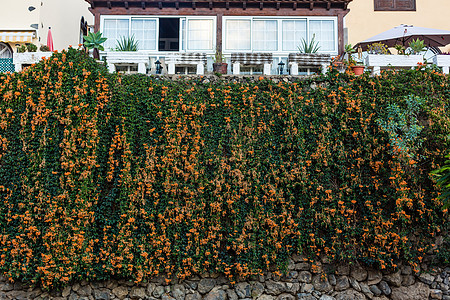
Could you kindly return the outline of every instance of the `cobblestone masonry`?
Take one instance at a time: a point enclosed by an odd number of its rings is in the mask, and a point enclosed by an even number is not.
[[[420,270],[416,273],[408,266],[401,266],[396,273],[384,273],[354,265],[334,265],[328,264],[326,259],[312,264],[308,261],[298,256],[294,256],[289,262],[287,275],[279,276],[269,272],[265,275],[238,282],[233,285],[225,278],[216,274],[205,274],[182,281],[172,280],[168,285],[162,277],[155,278],[148,282],[137,285],[129,281],[85,282],[79,282],[58,291],[45,292],[37,288],[33,289],[18,283],[7,282],[4,278],[0,278],[0,299],[62,299],[107,300],[111,299],[190,300],[237,300],[241,299],[270,300],[363,300],[367,299],[376,300],[418,300],[435,299],[450,300],[449,282],[450,278],[450,267],[442,268],[432,267],[422,264]]]

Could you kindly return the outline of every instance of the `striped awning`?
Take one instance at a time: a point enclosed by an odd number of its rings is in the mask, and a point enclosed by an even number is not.
[[[35,35],[35,31],[0,31],[0,42],[16,42],[31,43],[33,38]]]

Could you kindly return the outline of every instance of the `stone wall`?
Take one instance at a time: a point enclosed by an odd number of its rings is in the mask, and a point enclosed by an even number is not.
[[[172,280],[168,285],[162,277],[155,278],[149,282],[137,285],[131,282],[121,280],[89,283],[85,282],[77,283],[58,291],[45,292],[39,289],[28,288],[19,283],[7,283],[4,278],[0,278],[0,299],[91,299],[106,300],[110,299],[193,300],[237,300],[241,299],[274,300],[360,300],[368,299],[377,300],[416,300],[437,299],[450,300],[449,282],[450,278],[450,267],[445,268],[429,267],[423,263],[419,271],[414,273],[410,266],[401,266],[396,273],[385,273],[352,265],[332,265],[327,263],[326,259],[311,264],[308,260],[295,256],[290,260],[287,275],[280,276],[270,273],[232,284],[225,278],[216,274],[205,274],[201,276],[196,276],[184,281]]]
[[[298,82],[317,79],[321,75],[306,75],[302,76],[280,75],[223,75],[219,76],[212,74],[207,75],[150,75],[157,80],[187,81],[198,80],[205,84],[217,82],[223,82],[240,83],[251,82],[249,83],[257,82],[263,80],[270,80],[275,83],[284,82]]]

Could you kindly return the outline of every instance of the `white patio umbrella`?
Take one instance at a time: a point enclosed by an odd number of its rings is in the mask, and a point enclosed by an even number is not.
[[[450,43],[450,31],[419,27],[416,27],[412,25],[400,25],[370,38],[357,44],[355,47],[361,46],[363,50],[366,50],[368,45],[374,43],[381,42],[385,44],[389,47],[393,47],[397,44],[400,44],[406,47],[411,40],[416,39],[424,40],[425,44],[429,47],[434,47],[445,46]]]

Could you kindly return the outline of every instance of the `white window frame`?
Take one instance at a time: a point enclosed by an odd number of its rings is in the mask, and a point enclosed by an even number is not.
[[[134,17],[134,16],[130,18],[130,23],[129,21],[130,26],[129,31],[129,36],[133,35],[132,34],[132,21],[135,20],[152,20],[156,21],[156,27],[155,25],[156,35],[155,33],[156,40],[155,45],[155,49],[141,49],[144,51],[156,51],[158,48],[158,44],[159,36],[158,38],[159,30],[159,20],[156,18],[150,18]],[[137,38],[136,39],[137,41]]]
[[[253,51],[254,46],[253,43],[253,25],[254,21],[266,21],[270,20],[272,21],[275,19],[271,18],[267,18],[255,17],[251,19],[251,29],[250,27],[251,33],[251,50]],[[281,23],[278,19],[274,21],[277,21],[277,49],[275,50],[271,50],[265,51],[264,52],[269,52],[278,51],[280,44],[280,30],[279,25],[280,27]],[[259,50],[254,50],[258,52],[263,52],[263,51]]]
[[[158,51],[159,35],[159,28],[160,24],[159,19],[164,18],[180,18],[179,33],[180,40],[179,47],[179,52],[203,52],[209,54],[215,53],[216,46],[217,30],[217,16],[195,16],[177,15],[173,16],[165,15],[100,15],[100,32],[104,32],[104,20],[111,19],[125,19],[129,20],[129,33],[131,36],[131,25],[132,19],[145,19],[156,20],[156,49],[152,50],[138,50],[138,52],[148,52],[167,53],[164,51]],[[186,49],[188,46],[188,42],[183,40],[182,29],[182,20],[184,19],[186,23],[186,30],[188,30],[188,20],[195,20],[193,19],[205,20],[205,19],[213,21],[212,40],[212,49],[204,49],[192,50],[182,49],[182,43],[185,42],[186,44]],[[186,36],[187,39],[187,33]]]
[[[252,51],[253,47],[253,34],[252,30],[253,26],[253,21],[251,17],[247,17],[243,16],[241,17],[223,17],[222,24],[222,40],[223,52],[230,52],[228,53],[235,52],[247,52]],[[250,49],[248,49],[230,50],[226,48],[227,44],[226,39],[226,24],[227,20],[237,20],[237,21],[241,20],[248,21],[250,20]]]
[[[318,16],[299,16],[291,17],[269,16],[224,16],[222,19],[222,24],[224,24],[222,31],[223,51],[226,54],[245,52],[273,53],[284,54],[291,53],[294,51],[283,51],[282,46],[282,36],[283,38],[282,21],[285,20],[306,20],[307,33],[308,43],[309,41],[309,33],[310,27],[309,22],[312,20],[322,20],[326,21],[330,20],[333,21],[334,27],[334,39],[335,39],[333,51],[318,51],[318,53],[330,54],[334,55],[338,54],[338,17]],[[259,51],[253,50],[253,21],[257,20],[259,21],[264,20],[277,20],[278,35],[277,38],[278,49],[275,51]],[[251,23],[250,28],[250,40],[251,46],[250,50],[232,50],[226,48],[226,24],[225,26],[227,20],[250,20]]]
[[[102,19],[101,22],[101,31],[103,34],[104,30],[104,21],[105,19],[114,20],[119,20],[117,19],[124,20],[128,20],[129,27],[128,29],[128,33],[130,37],[131,29],[131,18],[122,16],[119,15],[119,16],[110,17]]]

